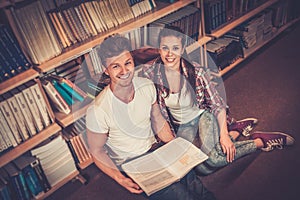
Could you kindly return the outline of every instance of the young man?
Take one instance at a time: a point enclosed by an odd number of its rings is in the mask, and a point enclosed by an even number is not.
[[[168,124],[162,116],[156,101],[156,91],[152,81],[142,78],[134,77],[134,61],[130,53],[131,49],[129,41],[125,38],[118,35],[114,35],[104,40],[100,47],[99,55],[105,68],[105,73],[110,79],[110,83],[95,99],[91,106],[88,108],[86,117],[87,129],[87,140],[90,152],[93,156],[95,164],[105,173],[130,192],[138,194],[143,193],[140,187],[123,173],[121,171],[120,165],[130,159],[131,159],[149,152],[156,143],[155,133],[159,139],[164,142],[168,142],[175,138],[172,133]],[[206,189],[195,175],[194,171],[191,171],[183,178],[178,182],[149,196],[149,199],[170,199],[174,200],[211,199],[215,199],[212,193]]]

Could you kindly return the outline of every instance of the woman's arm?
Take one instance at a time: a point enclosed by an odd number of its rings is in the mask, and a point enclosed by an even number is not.
[[[87,138],[90,154],[91,152],[94,162],[98,168],[113,179],[122,186],[131,192],[134,193],[138,194],[143,192],[137,184],[133,182],[130,178],[125,177],[119,170],[112,160],[111,159],[107,154],[106,149],[105,151],[104,146],[107,140],[107,134],[102,134],[93,132],[88,129],[87,130]]]
[[[220,143],[223,151],[226,155],[227,159],[228,162],[232,162],[234,159],[236,153],[236,149],[234,145],[229,136],[228,130],[226,117],[226,113],[225,109],[222,109],[218,114],[217,118],[220,129]]]

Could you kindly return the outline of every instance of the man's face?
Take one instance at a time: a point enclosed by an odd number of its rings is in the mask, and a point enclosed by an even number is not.
[[[113,88],[118,87],[125,87],[131,85],[134,74],[134,62],[132,57],[129,51],[124,51],[124,52],[117,56],[111,57],[112,58],[107,58],[106,61],[107,66],[105,72],[110,78],[111,79],[111,83],[110,83]]]
[[[181,54],[183,53],[183,49],[181,41],[181,38],[180,38],[173,36],[167,36],[161,38],[160,47],[160,55],[163,62],[165,66],[175,70],[178,69],[179,69]]]

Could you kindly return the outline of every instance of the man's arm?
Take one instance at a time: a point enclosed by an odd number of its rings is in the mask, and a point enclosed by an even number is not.
[[[164,117],[162,116],[159,106],[156,101],[153,105],[152,103],[151,114],[151,124],[154,131],[163,142],[168,142],[175,138],[168,123]]]
[[[104,146],[107,140],[107,134],[101,134],[93,132],[88,129],[87,130],[87,138],[90,154],[91,152],[94,162],[98,168],[113,179],[122,186],[131,192],[134,193],[138,194],[143,192],[137,184],[133,182],[130,178],[125,177],[119,170],[112,160],[111,159],[107,154],[105,148],[104,150]]]

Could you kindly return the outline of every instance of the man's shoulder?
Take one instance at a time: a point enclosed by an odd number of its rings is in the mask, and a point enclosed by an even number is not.
[[[135,86],[140,86],[144,87],[149,86],[151,87],[154,86],[153,82],[150,80],[146,78],[142,77],[134,77],[133,82]]]
[[[99,106],[106,100],[108,95],[109,95],[109,86],[107,86],[95,97],[94,102],[94,106],[98,107]]]

